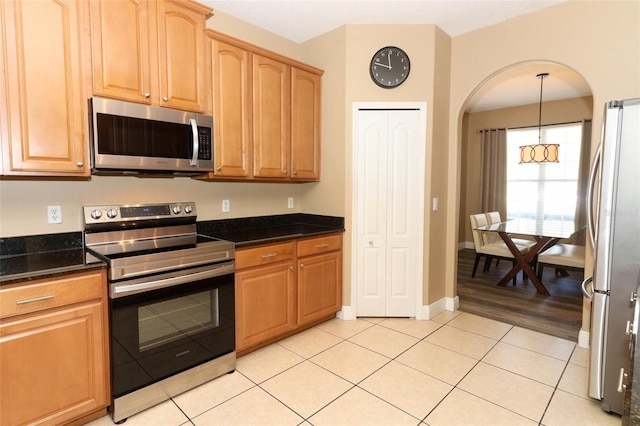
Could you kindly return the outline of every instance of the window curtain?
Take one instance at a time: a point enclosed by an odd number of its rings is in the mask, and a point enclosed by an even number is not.
[[[478,131],[480,136],[481,148],[481,211],[485,212],[498,211],[503,219],[506,219],[507,196],[506,159],[507,150],[506,143],[506,129],[484,129]]]
[[[575,215],[575,219],[576,227],[585,226],[587,221],[586,212],[586,198],[590,168],[590,145],[592,132],[591,120],[583,120],[582,123],[581,150],[578,180],[577,199]],[[585,236],[585,232],[579,232],[572,240],[577,244],[584,245],[586,240]]]

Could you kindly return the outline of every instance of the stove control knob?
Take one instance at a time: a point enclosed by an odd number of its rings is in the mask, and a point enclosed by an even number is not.
[[[181,210],[180,206],[177,205],[173,207],[173,210],[172,208],[174,214],[178,214],[182,211]]]
[[[117,215],[118,214],[116,209],[111,208],[111,209],[108,210],[107,213],[108,218],[115,218]]]
[[[91,212],[91,218],[93,218],[95,220],[100,219],[102,217],[102,213],[101,211],[96,209]]]
[[[186,214],[188,214],[192,213],[193,209],[192,206],[188,205],[186,206],[185,206],[184,210]]]

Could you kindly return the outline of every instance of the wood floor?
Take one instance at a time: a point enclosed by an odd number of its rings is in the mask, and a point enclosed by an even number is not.
[[[457,289],[460,310],[577,342],[582,319],[582,296],[580,288],[582,277],[581,272],[569,272],[570,276],[556,277],[554,268],[545,268],[542,281],[552,296],[539,295],[532,283],[522,280],[522,273],[519,273],[515,288],[510,284],[505,287],[499,287],[495,285],[511,267],[511,262],[501,261],[497,268],[493,262],[491,269],[486,274],[481,270],[485,259],[482,259],[475,277],[471,279],[475,250],[463,249],[458,252],[458,266]]]

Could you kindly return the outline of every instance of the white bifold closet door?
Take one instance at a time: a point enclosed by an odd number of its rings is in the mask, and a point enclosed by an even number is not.
[[[415,317],[418,304],[416,300],[416,286],[422,286],[422,236],[424,208],[424,141],[420,139],[420,111],[416,109],[402,110],[361,110],[357,112],[357,143],[354,161],[355,193],[354,197],[355,213],[354,229],[355,283],[357,289],[356,316],[399,317]]]

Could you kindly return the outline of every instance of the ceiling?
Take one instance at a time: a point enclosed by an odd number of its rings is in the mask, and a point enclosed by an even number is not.
[[[214,9],[225,13],[269,31],[297,43],[301,43],[346,24],[435,24],[452,37],[561,3],[567,0],[199,0]],[[544,80],[543,101],[592,95],[590,89],[581,76],[565,67],[548,64],[532,64],[512,68],[497,75],[485,83],[469,100],[466,111],[475,112],[539,102],[540,82],[535,76],[545,71],[551,75]]]

